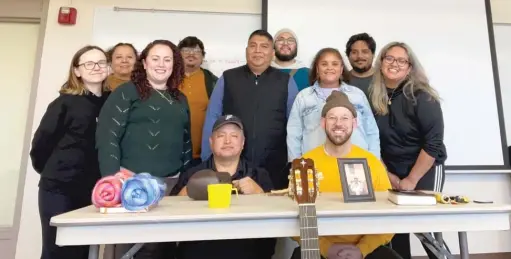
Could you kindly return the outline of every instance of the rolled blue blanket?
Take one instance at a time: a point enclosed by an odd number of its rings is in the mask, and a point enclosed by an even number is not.
[[[161,179],[155,177],[148,173],[139,173],[132,177],[127,179],[124,183],[122,189],[121,201],[122,205],[126,210],[135,211],[143,209],[152,205],[156,204],[164,197],[165,191],[167,187],[166,183]]]

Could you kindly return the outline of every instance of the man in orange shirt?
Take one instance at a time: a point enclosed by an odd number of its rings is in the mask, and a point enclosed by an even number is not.
[[[205,54],[204,45],[201,40],[193,36],[189,36],[179,42],[178,47],[181,53],[185,67],[185,78],[179,88],[187,98],[190,110],[191,122],[192,161],[190,166],[198,165],[201,161],[200,156],[201,151],[202,131],[210,96],[218,78],[210,71],[201,67]]]
[[[339,170],[337,160],[339,158],[366,158],[371,173],[372,183],[367,183],[373,185],[375,191],[387,191],[391,186],[385,167],[379,159],[368,151],[361,148],[351,143],[350,138],[354,128],[357,126],[357,115],[355,107],[351,104],[347,96],[343,93],[335,90],[327,99],[322,111],[321,125],[325,130],[327,138],[325,144],[318,147],[304,154],[303,158],[309,158],[313,160],[317,169],[323,174],[323,179],[320,184],[320,192],[331,192],[342,193],[342,188],[339,175]],[[395,234],[372,234],[370,235],[324,236],[319,238],[319,246],[322,257],[330,259],[377,259],[381,258],[390,259],[394,259],[401,258],[395,252],[385,246],[392,238]],[[300,251],[298,247],[293,254],[292,259],[300,258]]]

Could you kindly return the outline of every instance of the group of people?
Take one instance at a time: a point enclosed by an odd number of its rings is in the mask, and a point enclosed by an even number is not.
[[[312,158],[324,177],[320,187],[321,192],[342,192],[337,158],[367,158],[374,191],[385,191],[391,188],[408,190],[419,189],[441,191],[444,181],[443,165],[446,159],[443,117],[438,94],[430,85],[418,58],[407,44],[396,41],[385,45],[376,57],[376,41],[366,33],[354,35],[347,41],[345,53],[353,69],[348,72],[340,52],[334,48],[320,49],[309,67],[297,61],[299,40],[291,29],[282,29],[273,36],[263,29],[250,33],[246,48],[246,65],[224,71],[219,77],[201,66],[206,55],[204,43],[195,36],[185,37],[177,45],[167,40],[154,40],[139,53],[130,43],[119,43],[107,52],[96,46],[86,46],[76,52],[71,61],[67,81],[62,85],[59,96],[50,103],[33,138],[30,154],[35,171],[41,175],[38,194],[43,243],[41,259],[87,258],[88,246],[58,247],[55,243],[56,229],[49,225],[51,217],[91,204],[91,193],[95,182],[103,176],[116,174],[122,167],[137,173],[146,172],[164,179],[169,186],[168,195],[186,195],[186,184],[193,174],[203,169],[210,169],[231,174],[234,186],[244,195],[263,193],[288,187],[289,162],[297,158]],[[261,239],[227,240],[145,244],[134,258],[166,258],[189,259],[204,258],[270,259],[275,249],[275,238]],[[321,256],[328,259],[395,258],[411,259],[409,234],[390,234],[319,237]],[[117,259],[130,248],[116,244],[112,257]],[[301,258],[297,249],[292,259]]]

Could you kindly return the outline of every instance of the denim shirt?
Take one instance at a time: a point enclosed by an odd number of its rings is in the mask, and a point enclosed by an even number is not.
[[[292,107],[287,126],[287,139],[288,157],[289,161],[300,157],[305,153],[323,144],[326,140],[326,135],[324,130],[321,126],[321,113],[326,101],[317,82],[313,86],[306,88],[299,92]],[[359,89],[343,82],[339,87],[339,91],[345,93],[357,111],[357,118],[358,126],[353,131],[351,138],[352,143],[372,153],[380,159],[380,147],[379,130],[366,95]]]

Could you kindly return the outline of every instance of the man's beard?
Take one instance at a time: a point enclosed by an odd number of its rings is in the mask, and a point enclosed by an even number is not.
[[[352,130],[346,133],[345,136],[343,136],[335,137],[331,135],[330,131],[326,131],[326,135],[329,141],[336,146],[341,146],[345,144],[350,138],[352,134]],[[333,131],[336,130],[335,128],[331,130]]]
[[[352,63],[351,64],[351,65],[354,71],[358,73],[364,73],[368,71],[372,68],[372,64],[370,62],[367,66],[360,68],[354,65],[356,61]]]
[[[277,50],[275,51],[275,55],[278,60],[283,61],[285,62],[290,61],[296,58],[297,54],[297,49],[296,49],[289,54],[288,55],[282,54]]]

